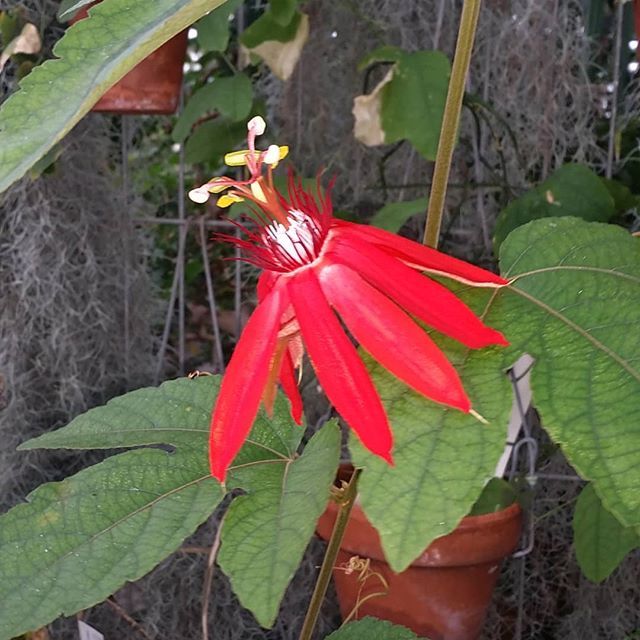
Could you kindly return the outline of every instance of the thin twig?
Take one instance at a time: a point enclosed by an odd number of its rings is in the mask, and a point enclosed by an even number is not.
[[[221,534],[226,514],[225,512],[218,526],[209,554],[207,562],[207,567],[204,579],[202,598],[202,615],[201,619],[202,625],[202,636],[203,640],[209,640],[208,625],[209,600],[210,596],[215,567],[215,560],[220,546]]]
[[[147,633],[143,626],[130,616],[118,603],[111,599],[107,599],[106,602],[110,607],[138,633],[147,640],[152,640],[151,636]]]

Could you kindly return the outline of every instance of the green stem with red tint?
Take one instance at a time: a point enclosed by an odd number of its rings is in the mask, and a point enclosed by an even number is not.
[[[443,117],[440,137],[437,151],[431,190],[429,200],[423,244],[437,249],[445,201],[447,185],[459,124],[465,84],[469,68],[480,8],[481,0],[464,0],[456,47]]]
[[[357,484],[361,469],[355,469],[353,474],[339,499],[340,507],[317,580],[305,618],[299,640],[310,640],[318,617],[341,545],[351,511],[357,495]]]

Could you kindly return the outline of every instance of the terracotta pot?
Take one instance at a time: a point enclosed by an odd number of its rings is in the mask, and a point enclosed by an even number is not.
[[[378,534],[356,502],[353,508],[337,561],[337,567],[345,567],[354,556],[370,560],[369,571],[380,573],[389,585],[387,594],[361,602],[369,594],[385,590],[380,581],[374,575],[361,584],[358,570],[348,573],[339,568],[334,571],[334,578],[342,616],[346,617],[352,612],[358,600],[362,603],[357,612],[357,618],[369,615],[403,625],[432,640],[472,640],[477,638],[481,630],[498,576],[501,561],[516,549],[521,531],[522,515],[519,505],[515,504],[501,511],[485,515],[465,517],[453,532],[434,541],[408,569],[399,574],[394,573],[385,561]],[[332,501],[317,524],[317,533],[325,540],[329,540],[339,507]]]
[[[157,49],[135,67],[117,83],[108,90],[92,108],[93,112],[106,112],[126,114],[173,114],[178,106],[183,74],[183,65],[187,44],[187,32],[183,31]],[[73,23],[85,18],[89,7],[85,7],[77,13],[71,21]]]

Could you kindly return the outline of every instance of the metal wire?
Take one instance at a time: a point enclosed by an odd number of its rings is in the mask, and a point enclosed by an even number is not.
[[[212,348],[213,361],[215,365],[216,371],[224,373],[225,367],[224,358],[221,341],[220,330],[218,320],[216,300],[211,271],[208,259],[207,246],[204,218],[199,218],[199,232],[202,258],[207,290],[207,297],[214,337],[214,344]]]
[[[130,379],[130,364],[131,342],[130,335],[131,291],[130,273],[131,267],[131,234],[132,228],[130,206],[130,182],[128,158],[130,133],[129,132],[129,121],[127,116],[121,116],[121,146],[122,180],[123,199],[124,203],[123,222],[126,231],[122,257],[124,265],[123,272],[123,325],[124,359],[123,363],[125,380],[128,388]]]
[[[185,287],[185,268],[184,241],[186,237],[186,226],[181,227],[183,244],[182,249],[182,253],[178,253],[178,258],[181,262],[180,266],[178,282],[178,347],[179,375],[185,375],[185,357],[186,349],[185,326],[186,325],[185,318],[186,298]],[[179,164],[177,201],[178,205],[178,216],[180,221],[185,222],[185,147],[184,142],[179,142]],[[180,92],[179,109],[178,113],[181,114],[184,103],[184,84]]]

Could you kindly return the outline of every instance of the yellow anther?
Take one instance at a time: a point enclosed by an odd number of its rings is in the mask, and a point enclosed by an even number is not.
[[[250,187],[253,194],[255,198],[263,202],[267,202],[267,199],[262,188],[260,184],[256,181],[251,183]]]
[[[248,150],[241,150],[239,151],[235,151],[225,154],[224,159],[225,163],[229,166],[243,166],[247,164],[247,157],[251,152]]]
[[[227,194],[223,195],[218,199],[217,204],[219,207],[224,208],[228,207],[235,203],[240,202],[244,200],[243,198],[232,193],[233,194]]]

